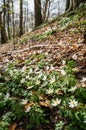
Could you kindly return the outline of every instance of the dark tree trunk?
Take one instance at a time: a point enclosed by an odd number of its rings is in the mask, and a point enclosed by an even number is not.
[[[2,19],[2,12],[0,12],[0,27],[1,39],[1,44],[3,44],[7,42],[7,37],[5,28],[3,23],[4,23]]]
[[[41,0],[34,0],[35,13],[35,27],[36,27],[42,24],[42,19],[41,6]]]
[[[19,28],[20,32],[19,30],[19,36],[23,35],[23,0],[20,0],[20,19]]]
[[[7,42],[8,41],[5,27],[5,22],[6,10],[6,5],[5,0],[3,0],[3,9],[2,7],[3,11],[3,16],[2,13],[0,13],[1,17],[0,15],[1,19],[1,25],[0,23],[1,27],[1,31],[0,29],[1,33],[1,42],[2,44]]]
[[[9,26],[10,20],[10,4],[9,6],[10,3],[9,2],[11,1],[7,0],[7,24],[8,36],[9,40],[11,38],[10,35],[10,24]]]

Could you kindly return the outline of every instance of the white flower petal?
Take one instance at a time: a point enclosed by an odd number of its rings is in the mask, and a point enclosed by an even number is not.
[[[22,99],[21,105],[22,103],[23,105],[27,104],[28,100],[29,99]]]
[[[78,103],[79,102],[74,100],[76,99],[72,100],[70,100],[69,105],[70,109],[71,108],[77,107]]]
[[[56,106],[60,104],[61,103],[61,99],[56,98],[56,99],[52,101],[51,105],[54,106]]]
[[[73,60],[77,60],[78,58],[78,57],[75,53],[72,57]]]
[[[65,70],[62,69],[61,72],[61,73],[64,77],[66,74]]]

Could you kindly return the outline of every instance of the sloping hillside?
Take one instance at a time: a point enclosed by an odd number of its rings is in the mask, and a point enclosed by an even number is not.
[[[46,24],[45,24],[20,38],[16,38],[15,51],[14,49],[14,45],[9,43],[0,47],[0,130],[48,130],[86,130],[86,42],[84,37],[84,33],[86,28],[86,8],[84,9],[80,9],[74,12],[67,13]]]

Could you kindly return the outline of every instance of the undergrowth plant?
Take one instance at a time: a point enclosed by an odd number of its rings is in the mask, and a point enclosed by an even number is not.
[[[53,29],[49,29],[49,30],[45,32],[42,34],[35,34],[31,36],[30,37],[31,40],[37,40],[41,41],[46,39],[48,36],[53,34],[56,33],[56,29],[51,30]]]
[[[46,123],[49,123],[49,120],[45,117],[47,117],[46,109],[50,110],[48,112],[53,111],[54,108],[60,114],[58,115],[59,119],[56,124],[55,129],[56,130],[63,130],[61,129],[68,130],[86,130],[86,89],[82,86],[86,81],[86,80],[83,76],[83,78],[80,82],[80,84],[76,79],[76,78],[74,74],[74,69],[73,69],[76,65],[77,64],[73,61],[67,61],[66,64],[61,65],[64,67],[57,70],[56,71],[55,66],[46,60],[46,55],[44,54],[34,54],[36,55],[31,55],[25,62],[23,67],[17,67],[18,61],[14,63],[9,64],[3,73],[0,74],[0,130],[9,130],[9,128],[12,124],[14,122],[18,122],[16,123],[23,122],[22,128],[24,126],[25,130],[34,129],[32,128],[37,129]],[[22,121],[22,119],[25,119],[25,121]]]

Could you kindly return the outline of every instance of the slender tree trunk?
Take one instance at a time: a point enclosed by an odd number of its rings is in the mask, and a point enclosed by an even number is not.
[[[8,36],[9,40],[11,38],[10,35],[10,24],[9,26],[10,20],[10,4],[9,6],[10,2],[11,1],[7,0],[7,24]]]
[[[73,10],[73,0],[66,0],[66,11],[68,12]]]
[[[44,22],[46,18],[46,17],[48,4],[49,0],[45,0],[43,13],[43,19],[42,17],[43,21]]]
[[[2,12],[0,12],[0,27],[1,39],[1,44],[3,44],[7,42],[7,40],[6,31],[3,23],[4,23],[2,19]]]
[[[35,27],[36,27],[42,24],[42,19],[41,6],[41,0],[34,0],[35,13]]]
[[[27,15],[26,13],[27,17],[26,26],[26,32],[28,32],[28,15],[29,11],[28,6],[28,0],[27,1],[27,10],[26,8]]]
[[[20,32],[19,30],[19,36],[23,35],[23,0],[20,0],[20,19],[19,28]]]
[[[14,7],[13,0],[12,1],[12,20],[13,32],[13,40],[15,37],[15,30],[14,17]]]
[[[6,10],[6,5],[5,0],[3,0],[3,15],[1,15],[1,24],[2,22],[1,26],[2,24],[1,29],[1,35],[2,41],[1,39],[2,43],[2,44],[7,42],[8,40],[6,32],[5,24],[6,26],[5,22]]]

